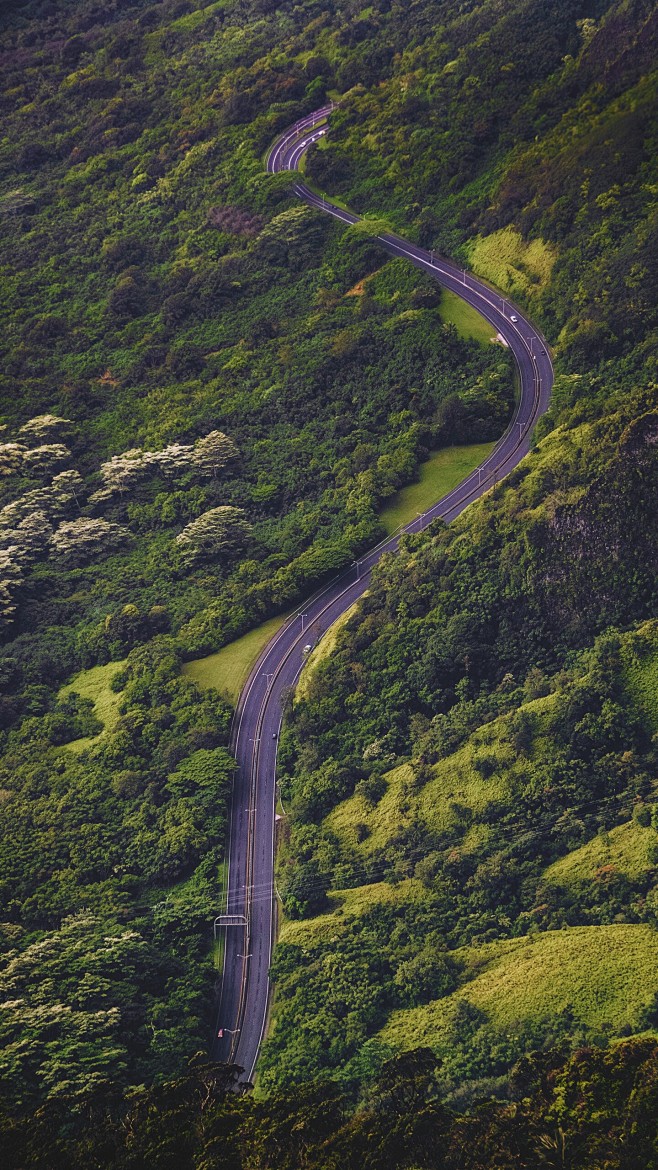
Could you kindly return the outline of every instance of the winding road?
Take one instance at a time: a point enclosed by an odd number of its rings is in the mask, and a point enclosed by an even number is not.
[[[305,644],[312,643],[368,589],[372,569],[383,554],[398,549],[399,532],[370,551],[307,601],[291,616],[262,652],[241,694],[233,725],[232,749],[237,761],[230,825],[226,914],[215,925],[224,935],[224,963],[212,1058],[241,1066],[251,1081],[267,1022],[270,992],[269,968],[276,927],[274,864],[276,781],[276,752],[285,695],[295,683],[303,665]],[[520,309],[492,289],[452,263],[391,233],[376,236],[385,252],[405,258],[457,294],[486,318],[512,349],[518,368],[520,391],[512,422],[487,459],[451,492],[400,531],[417,533],[438,517],[449,522],[512,470],[529,450],[532,427],[548,406],[554,371],[545,340]],[[268,172],[296,170],[305,151],[327,131],[327,121],[334,107],[330,104],[293,124],[274,144],[267,159]],[[359,217],[339,207],[297,179],[293,191],[308,204],[348,224],[358,223]]]

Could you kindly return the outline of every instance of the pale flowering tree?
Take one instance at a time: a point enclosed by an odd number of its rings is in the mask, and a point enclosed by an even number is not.
[[[24,566],[39,558],[47,549],[53,529],[44,512],[36,510],[21,520],[17,527],[13,529],[0,530],[0,549],[6,549],[13,548],[17,560]]]
[[[99,472],[104,487],[90,496],[90,503],[97,504],[111,500],[116,494],[124,494],[153,475],[159,474],[168,479],[174,480],[191,471],[202,477],[215,476],[231,460],[237,457],[238,451],[234,441],[220,431],[213,431],[193,444],[173,443],[158,451],[145,451],[140,448],[131,449],[113,457],[101,465]]]
[[[4,628],[12,619],[16,610],[14,602],[14,597],[17,590],[23,582],[24,578],[19,556],[19,550],[13,545],[0,550],[0,628]]]
[[[73,426],[72,421],[52,414],[43,414],[30,420],[19,429],[18,434],[19,438],[28,444],[35,443],[39,444],[50,443],[60,440],[69,434]]]
[[[7,477],[20,471],[22,467],[24,458],[27,451],[26,445],[16,442],[8,442],[0,444],[0,477]]]
[[[70,460],[72,452],[63,444],[53,443],[51,444],[44,444],[26,451],[22,459],[21,471],[25,476],[45,476],[52,475],[57,469]]]
[[[0,509],[0,529],[15,528],[24,519],[36,511],[40,511],[53,520],[63,518],[82,497],[84,486],[82,478],[76,470],[65,470],[57,474],[49,485],[27,493]]]
[[[0,531],[0,629],[14,616],[16,608],[14,601],[15,594],[22,583],[26,572],[32,564],[47,555],[52,529],[43,512],[35,511],[23,519],[15,529]]]
[[[215,477],[219,471],[229,462],[238,457],[238,449],[234,441],[222,432],[217,430],[211,432],[206,436],[195,443],[192,454],[192,460],[195,466],[202,474]]]
[[[101,465],[100,475],[104,485],[104,490],[96,493],[90,498],[91,502],[97,502],[99,497],[108,498],[117,493],[126,492],[143,478],[144,470],[144,453],[139,447],[115,456]]]
[[[230,554],[244,545],[250,531],[250,527],[243,509],[229,506],[220,506],[206,512],[186,526],[174,541],[175,545],[188,563],[193,564],[205,560],[216,559],[222,554]]]
[[[193,456],[193,449],[191,445],[183,444],[173,444],[158,452],[150,453],[153,457],[152,462],[153,468],[168,478],[174,479],[190,470]]]
[[[51,536],[50,545],[53,555],[70,566],[81,566],[96,558],[106,556],[124,547],[131,540],[131,535],[127,529],[119,525],[100,519],[81,517],[75,520],[62,523]]]

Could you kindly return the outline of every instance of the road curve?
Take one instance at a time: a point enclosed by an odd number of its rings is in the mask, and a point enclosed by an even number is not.
[[[372,568],[384,553],[398,549],[399,532],[377,546],[303,604],[263,650],[241,694],[233,724],[232,748],[237,761],[230,822],[226,913],[235,916],[235,924],[218,927],[224,937],[223,974],[212,1055],[217,1060],[239,1064],[251,1081],[266,1027],[270,992],[269,969],[275,932],[274,857],[277,742],[286,692],[295,684],[304,662],[303,645],[314,642],[368,587]],[[438,516],[449,522],[514,468],[529,450],[532,427],[548,406],[553,377],[551,358],[542,335],[513,303],[452,263],[391,233],[375,237],[392,256],[405,258],[457,294],[485,317],[512,349],[518,368],[520,391],[513,419],[491,454],[465,480],[400,532],[420,531]],[[334,107],[328,105],[293,124],[273,145],[267,160],[268,172],[296,170],[305,151],[327,131],[327,120]],[[333,204],[298,179],[293,190],[304,202],[348,224],[358,223],[359,217]]]

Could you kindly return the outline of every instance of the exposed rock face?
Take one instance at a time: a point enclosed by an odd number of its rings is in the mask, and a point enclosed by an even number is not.
[[[626,622],[630,617],[623,608],[626,598],[633,596],[648,603],[654,591],[658,565],[658,412],[650,412],[633,421],[622,434],[615,459],[585,491],[576,503],[558,506],[547,522],[536,530],[535,536],[542,548],[544,568],[538,583],[545,613],[551,614],[554,628],[563,631],[570,628],[598,629],[603,612],[612,621]],[[620,588],[620,578],[628,580],[628,589]]]

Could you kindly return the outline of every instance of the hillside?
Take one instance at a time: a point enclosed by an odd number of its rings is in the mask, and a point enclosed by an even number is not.
[[[79,1091],[91,1079],[112,1075],[129,1084],[176,1073],[186,1055],[207,1044],[214,1014],[215,954],[210,925],[222,897],[227,796],[233,767],[226,750],[232,701],[267,630],[313,586],[382,536],[381,507],[446,442],[490,443],[505,427],[514,393],[509,353],[473,333],[473,319],[450,324],[454,310],[422,275],[387,260],[368,240],[298,205],[286,176],[267,176],[261,156],[278,131],[320,100],[323,89],[307,40],[324,35],[300,6],[121,3],[97,6],[75,3],[14,4],[1,17],[3,139],[0,148],[2,315],[0,490],[2,668],[0,672],[0,885],[4,909],[2,983],[13,1006],[1,1026],[0,1081],[12,1101]],[[101,938],[115,939],[125,973],[115,984],[109,955],[71,997]],[[28,986],[41,948],[50,956],[38,986]],[[86,1043],[96,1012],[98,1040]]]
[[[263,0],[12,0],[0,14],[0,314],[0,558],[0,1103],[0,1132],[15,1166],[378,1168],[658,1166],[655,1121],[658,901],[658,549],[657,86],[658,15],[650,0],[377,0],[371,5]],[[206,1065],[218,986],[211,923],[222,899],[233,760],[228,750],[232,706],[255,654],[289,609],[455,481],[506,428],[516,393],[511,356],[480,319],[402,260],[390,260],[369,235],[384,223],[469,267],[523,305],[548,338],[558,370],[552,403],[521,466],[447,527],[438,521],[381,561],[366,595],[312,653],[280,739],[279,938],[273,965],[274,1003],[254,1097],[231,1092],[237,1073]],[[266,175],[263,156],[276,134],[330,97],[339,102],[326,137],[304,160],[307,180],[372,218],[353,230],[297,202],[289,175]]]
[[[290,822],[279,862],[279,885],[287,918],[275,962],[275,1025],[263,1058],[262,1079],[269,1086],[322,1073],[361,1087],[391,1052],[428,1042],[443,1059],[446,1089],[465,1100],[487,1087],[505,1093],[507,1071],[524,1051],[560,1041],[597,1043],[654,1025],[652,961],[642,944],[655,930],[655,751],[656,479],[655,298],[649,289],[655,221],[654,160],[649,144],[655,125],[655,76],[649,69],[656,28],[653,6],[624,4],[568,14],[563,6],[527,4],[505,19],[485,4],[410,44],[395,78],[351,90],[309,166],[318,183],[374,214],[386,205],[399,226],[414,223],[419,239],[461,252],[475,268],[528,305],[557,349],[559,371],[550,415],[538,426],[532,455],[505,482],[446,529],[406,538],[402,556],[381,566],[373,586],[292,710],[282,745],[283,795]],[[553,982],[552,1010],[538,1017],[515,982],[464,983],[465,947],[496,947],[519,938],[540,939]],[[619,936],[601,974],[605,944],[581,944],[618,924]],[[621,1017],[615,1003],[632,1003],[637,985],[648,992],[644,1006]],[[590,995],[601,998],[601,1015],[573,1009]],[[551,32],[521,42],[530,23]],[[554,931],[564,962],[542,940]],[[397,891],[394,903],[379,893],[382,879]],[[514,1022],[514,1036],[502,1035],[499,1021]],[[443,1039],[454,1006],[459,1020]],[[547,73],[537,83],[537,55]]]

